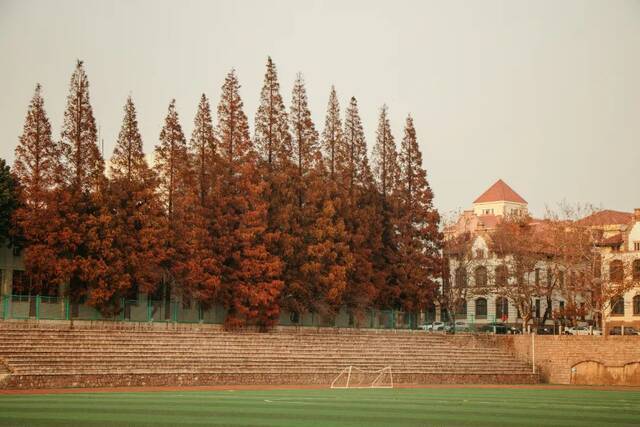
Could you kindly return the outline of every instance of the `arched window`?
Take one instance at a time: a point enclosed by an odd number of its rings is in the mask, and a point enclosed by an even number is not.
[[[611,282],[615,282],[619,283],[623,281],[624,277],[624,266],[622,260],[612,260],[609,265],[609,279]]]
[[[633,280],[638,281],[640,281],[640,259],[635,259],[637,260],[634,260],[632,265],[633,275]]]
[[[495,277],[496,285],[499,286],[503,286],[507,285],[508,281],[508,273],[509,275],[508,267],[505,265],[500,265],[495,268]]]
[[[456,302],[455,309],[455,314],[457,318],[466,318],[467,314],[467,303],[465,299],[460,299]]]
[[[640,294],[633,297],[633,315],[635,316],[640,315]]]
[[[461,288],[463,288],[467,286],[467,272],[465,268],[466,267],[461,266],[456,269],[455,274],[455,281],[456,287]]]
[[[617,297],[612,299],[610,303],[611,305],[611,315],[614,316],[624,316],[625,312],[624,305],[624,298],[622,297]]]
[[[475,299],[475,315],[477,319],[483,319],[487,317],[487,299],[482,297]]]
[[[477,287],[486,287],[487,285],[487,271],[486,267],[482,266],[478,266],[475,270],[474,272],[474,276],[475,284]]]
[[[508,312],[509,304],[507,298],[503,297],[497,297],[496,300],[495,310],[496,314],[496,320],[507,319],[509,314]]]

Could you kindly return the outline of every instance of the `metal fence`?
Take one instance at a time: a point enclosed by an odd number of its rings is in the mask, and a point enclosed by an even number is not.
[[[66,320],[95,320],[133,322],[159,322],[223,324],[226,316],[226,310],[221,306],[215,306],[206,309],[196,303],[188,304],[177,301],[157,300],[142,298],[135,300],[121,300],[114,315],[106,316],[94,308],[84,303],[73,303],[66,297],[54,297],[26,295],[3,295],[1,301],[0,319]],[[433,322],[435,320],[429,313],[412,313],[395,310],[371,310],[355,315],[343,309],[332,317],[321,316],[315,313],[296,313],[282,311],[278,320],[279,325],[290,326],[387,329],[418,329],[421,324]]]

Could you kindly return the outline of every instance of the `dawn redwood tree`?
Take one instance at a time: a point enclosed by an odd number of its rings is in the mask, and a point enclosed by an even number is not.
[[[214,183],[215,169],[217,162],[216,156],[217,156],[216,150],[217,142],[213,126],[209,100],[207,98],[205,94],[202,94],[194,121],[194,127],[189,145],[189,151],[192,157],[195,173],[195,178],[198,192],[199,204],[204,207],[210,207],[211,203],[211,193]]]
[[[191,207],[195,222],[200,225],[194,238],[193,253],[188,261],[189,280],[194,291],[195,297],[207,307],[211,306],[215,301],[220,283],[220,262],[213,249],[213,237],[216,225],[215,220],[219,214],[215,200],[218,191],[216,177],[219,164],[217,149],[218,144],[213,126],[209,100],[202,94],[194,122],[194,127],[189,145],[189,151],[194,172],[193,177],[198,203]]]
[[[295,173],[292,162],[292,143],[286,109],[280,93],[280,88],[275,65],[269,56],[267,63],[264,81],[260,96],[260,103],[255,118],[255,134],[254,141],[259,160],[258,167],[264,181],[265,187],[262,195],[268,207],[267,216],[267,248],[269,252],[281,259],[284,265],[292,265],[294,260],[290,259],[295,256],[292,215],[295,201],[294,184]]]
[[[289,163],[292,155],[291,137],[288,127],[288,120],[285,106],[280,92],[280,88],[275,65],[269,56],[263,85],[260,96],[260,103],[255,118],[255,135],[254,139],[255,147],[261,159],[271,169],[280,167]]]
[[[432,298],[437,288],[436,280],[440,275],[442,264],[440,253],[442,245],[442,236],[439,230],[440,215],[433,205],[433,193],[428,182],[426,170],[422,167],[422,156],[418,143],[412,117],[410,115],[406,120],[400,155],[400,178],[398,186],[399,204],[399,264],[398,272],[402,286],[400,300],[405,310],[414,312],[424,308]]]
[[[318,298],[318,292],[314,292],[313,288],[317,286],[316,278],[309,274],[308,264],[312,262],[308,249],[311,240],[310,229],[318,215],[320,206],[308,199],[310,195],[318,196],[322,194],[310,191],[314,180],[322,179],[319,168],[320,155],[318,147],[318,136],[308,106],[308,102],[302,77],[298,74],[292,93],[292,102],[289,116],[292,133],[293,163],[290,168],[289,180],[295,199],[291,205],[289,220],[290,229],[288,239],[291,249],[283,259],[285,267],[283,274],[284,282],[282,305],[293,312],[299,313],[307,311],[315,311],[314,298]]]
[[[377,215],[380,219],[382,228],[380,260],[382,264],[378,266],[384,275],[384,283],[378,295],[379,305],[395,308],[400,308],[402,304],[400,297],[404,283],[401,283],[397,268],[399,259],[398,250],[398,226],[397,222],[398,214],[398,188],[399,171],[398,156],[394,138],[391,132],[387,106],[383,105],[380,112],[378,128],[376,134],[376,142],[373,148],[373,172],[378,192],[380,196]]]
[[[78,61],[71,79],[60,142],[61,158],[61,166],[57,180],[60,184],[55,193],[57,214],[52,220],[60,227],[48,233],[48,238],[56,244],[56,257],[58,261],[58,268],[68,284],[68,292],[72,302],[77,303],[86,298],[88,304],[108,314],[113,302],[109,298],[111,284],[105,259],[111,256],[109,253],[114,231],[109,228],[110,220],[109,214],[105,206],[106,178],[104,174],[104,161],[97,143],[96,125],[89,97],[89,83],[82,61]]]
[[[53,193],[57,186],[58,170],[60,163],[60,147],[52,140],[50,123],[46,113],[39,83],[29,106],[22,134],[15,150],[13,173],[19,183],[19,206],[15,212],[14,219],[15,230],[22,238],[24,247],[22,253],[32,292],[40,293],[46,290],[47,285],[62,282],[63,278],[56,275],[58,268],[58,253],[56,247],[59,243],[51,239],[60,235],[55,232],[60,226],[61,217],[56,212]]]
[[[338,150],[343,146],[342,135],[342,124],[340,116],[340,109],[335,88],[332,86],[329,99],[325,121],[325,126],[322,135],[322,147],[325,161],[329,170],[331,180],[335,179],[336,160],[338,156]]]
[[[164,288],[162,298],[168,301],[173,297],[180,297],[184,303],[214,293],[219,281],[215,260],[209,248],[211,247],[205,220],[198,204],[198,189],[196,185],[186,142],[175,106],[175,100],[171,100],[164,126],[160,135],[160,142],[156,149],[156,170],[158,174],[160,198],[164,206],[165,221],[165,245],[162,263],[164,274]]]
[[[105,299],[120,298],[137,299],[139,292],[150,294],[154,292],[161,281],[161,271],[160,264],[164,244],[162,230],[163,222],[162,211],[156,191],[156,176],[147,163],[143,150],[143,142],[139,131],[136,110],[132,98],[128,97],[125,104],[123,121],[110,163],[109,186],[106,201],[111,220],[109,227],[113,232],[112,245],[109,252],[108,264],[110,281],[110,286],[105,292]]]
[[[394,138],[391,132],[387,106],[383,105],[380,112],[378,127],[376,134],[376,142],[373,148],[372,156],[373,172],[378,190],[385,201],[390,201],[395,195],[397,187],[399,176],[398,154]]]
[[[308,105],[308,101],[303,79],[301,74],[298,74],[292,92],[292,102],[290,111],[293,147],[293,160],[295,165],[298,184],[296,191],[297,201],[298,206],[301,207],[304,203],[304,181],[309,171],[316,167],[319,163],[321,159],[318,137],[318,133],[315,128]]]
[[[259,176],[256,162],[258,156],[250,139],[247,119],[239,93],[240,86],[234,69],[227,76],[222,87],[222,93],[218,108],[218,133],[220,162],[219,208],[220,213],[214,247],[221,257],[221,299],[228,312],[225,322],[228,329],[253,324],[264,330],[276,323],[280,310],[278,303],[283,283],[279,278],[282,271],[282,264],[279,258],[270,253],[267,246],[271,237],[268,231],[268,206],[264,198],[265,184]]]
[[[343,203],[343,213],[350,241],[350,248],[353,258],[353,268],[349,271],[347,288],[345,294],[345,302],[350,312],[358,317],[362,314],[364,309],[369,308],[376,297],[377,291],[380,287],[380,271],[376,270],[376,255],[379,251],[381,243],[381,230],[377,215],[377,194],[367,156],[367,148],[356,99],[352,97],[345,116],[342,144],[336,152],[336,172],[339,176],[339,189]]]

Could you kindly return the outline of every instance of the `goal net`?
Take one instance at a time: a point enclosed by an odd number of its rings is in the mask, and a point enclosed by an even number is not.
[[[367,370],[352,366],[348,366],[340,372],[338,376],[331,382],[331,388],[393,388],[393,377],[391,367],[388,366],[378,370]]]

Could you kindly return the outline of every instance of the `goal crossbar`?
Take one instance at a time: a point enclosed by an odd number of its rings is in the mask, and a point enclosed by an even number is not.
[[[353,366],[346,366],[332,382],[330,388],[334,389],[359,388],[393,388],[393,376],[391,366],[388,366],[378,370],[366,370]],[[365,385],[361,382],[354,384],[352,380],[355,376],[368,378]],[[343,381],[338,383],[339,379]],[[344,385],[340,384],[344,381]]]

